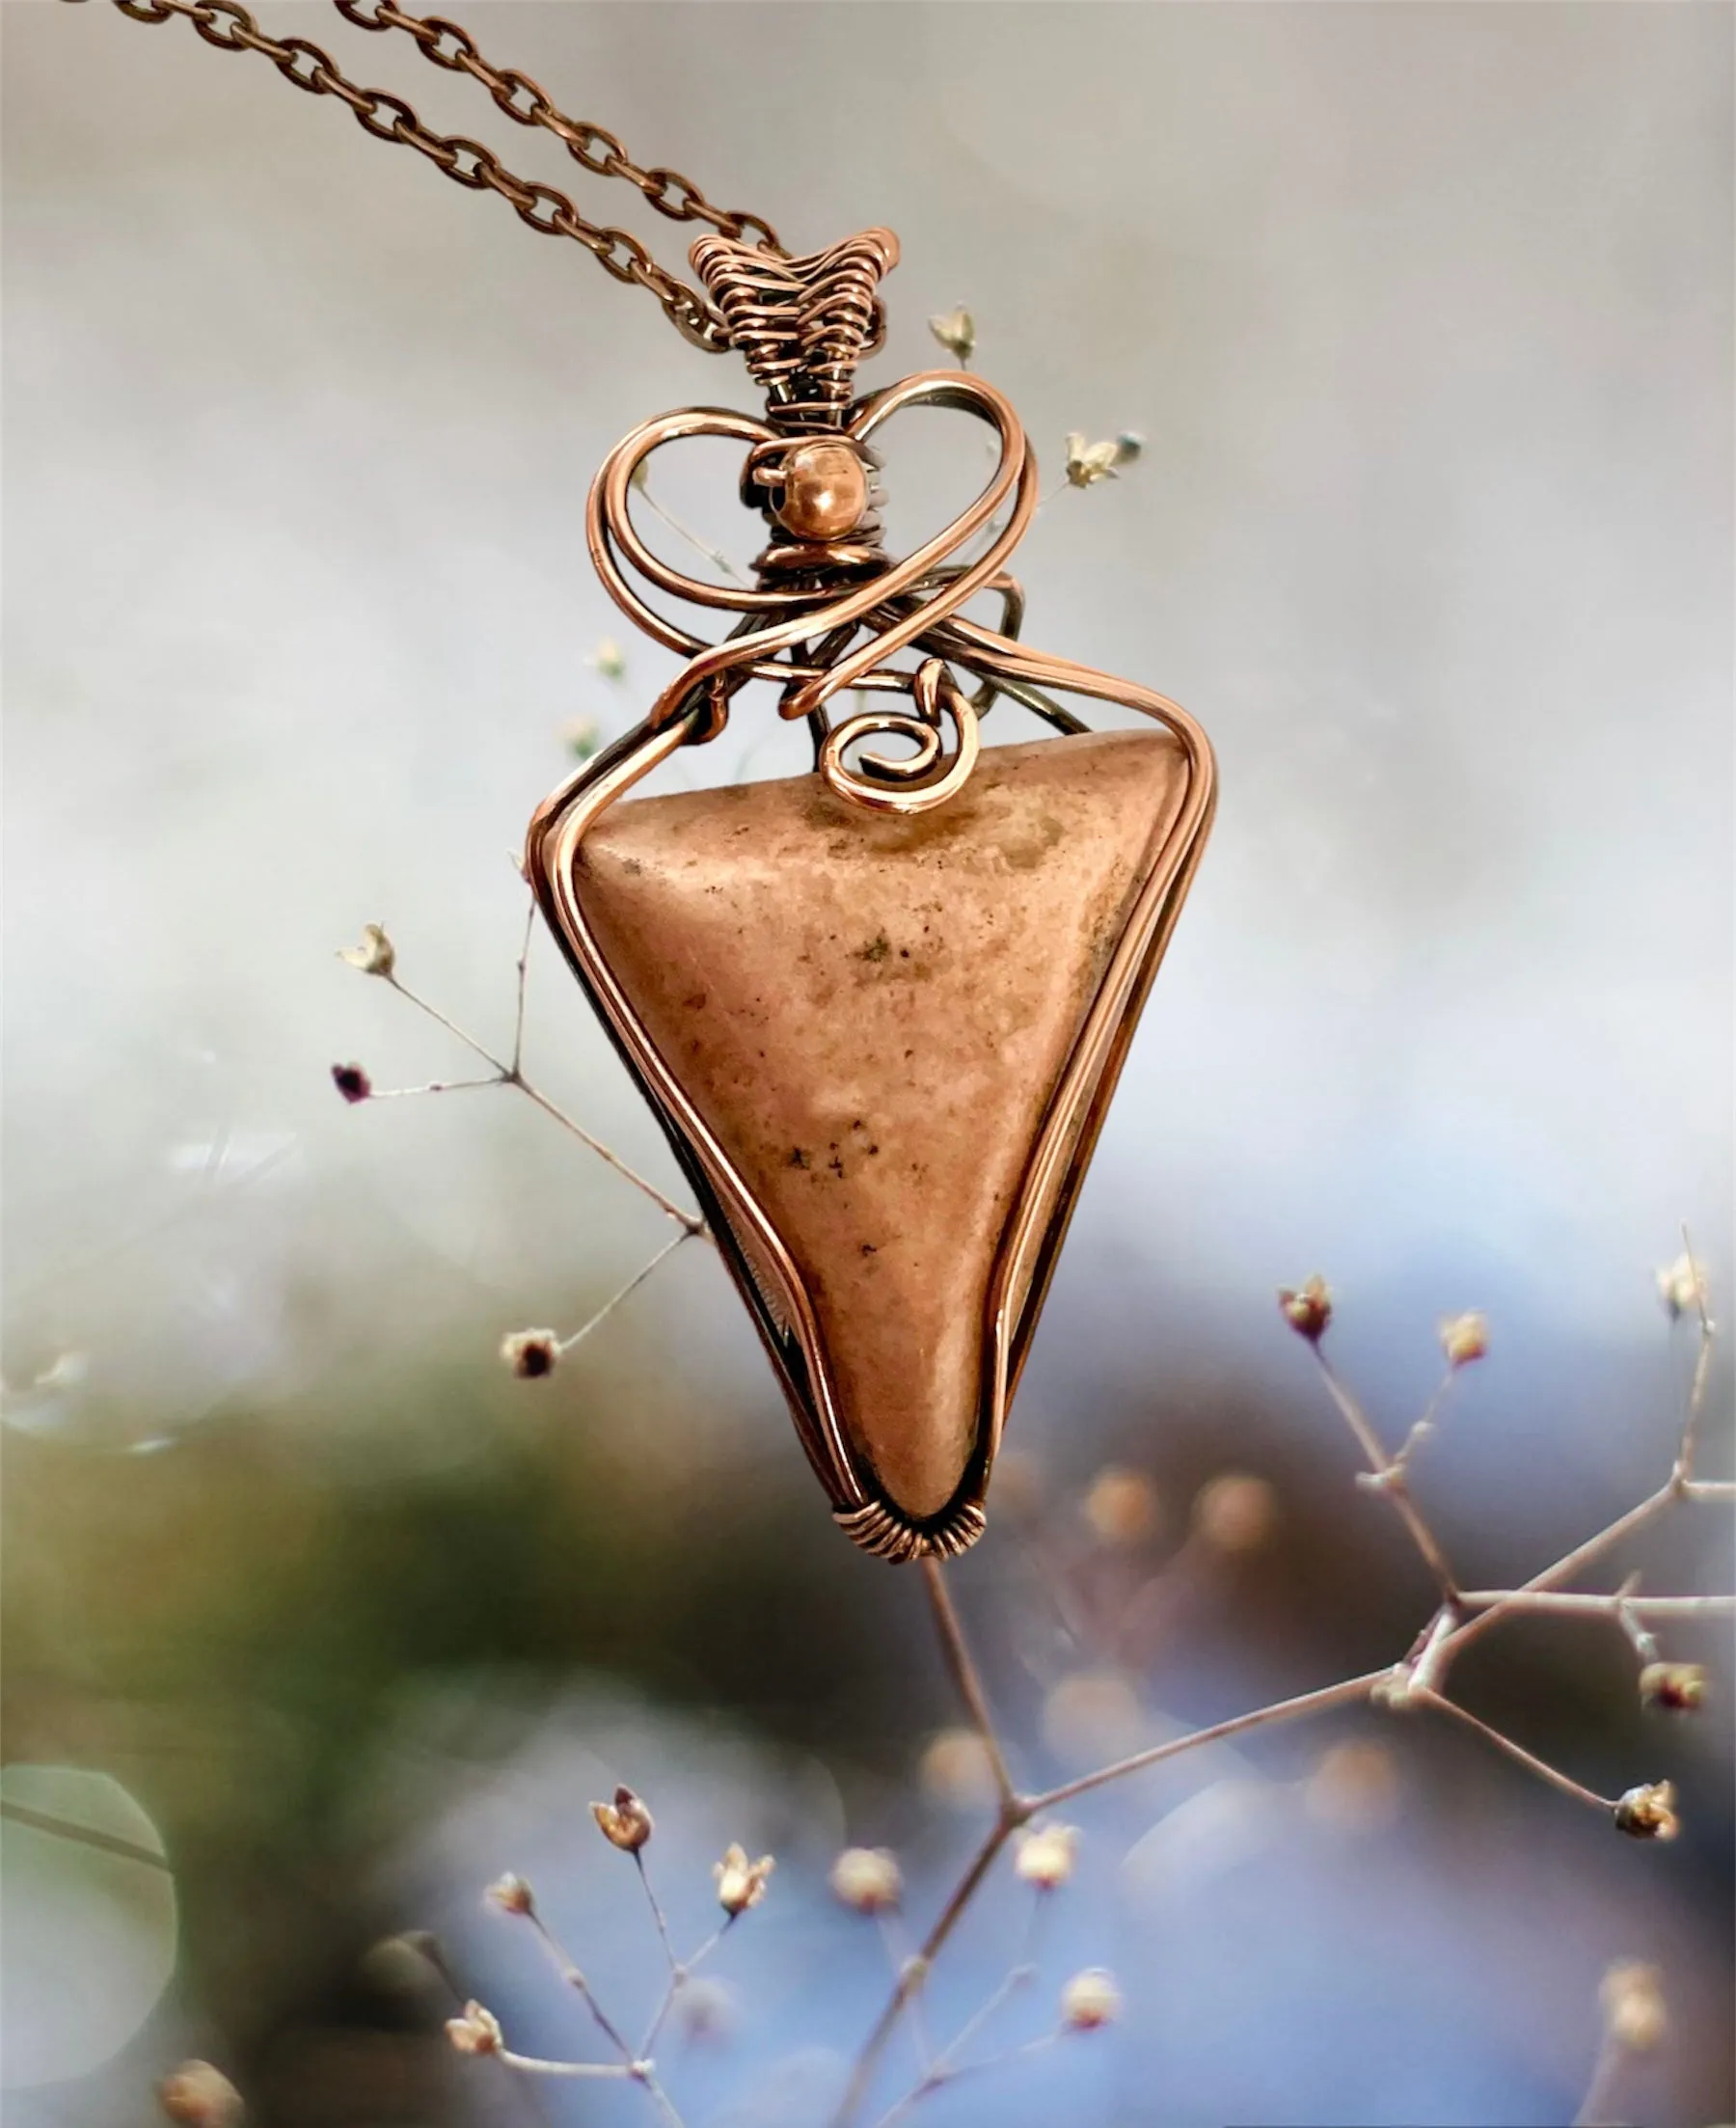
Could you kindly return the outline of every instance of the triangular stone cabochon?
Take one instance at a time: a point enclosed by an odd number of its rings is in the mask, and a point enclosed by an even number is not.
[[[915,1521],[939,1514],[952,1498],[972,1454],[985,1396],[987,1297],[995,1256],[1048,1103],[1159,841],[1176,820],[1187,789],[1186,756],[1166,731],[1100,732],[987,750],[962,794],[917,817],[866,812],[835,797],[816,776],[616,804],[582,842],[573,886],[597,944],[652,1043],[743,1178],[800,1271],[812,1303],[845,1434],[890,1502]]]

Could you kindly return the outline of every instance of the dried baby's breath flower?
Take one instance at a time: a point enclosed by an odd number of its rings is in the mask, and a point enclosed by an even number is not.
[[[1488,1326],[1486,1317],[1479,1312],[1470,1311],[1441,1320],[1438,1328],[1441,1346],[1449,1366],[1454,1370],[1484,1357],[1488,1347]]]
[[[1278,1518],[1277,1496],[1269,1482],[1249,1474],[1226,1473],[1209,1481],[1195,1497],[1191,1515],[1195,1532],[1207,1542],[1224,1553],[1240,1554],[1256,1550],[1270,1538]]]
[[[1091,1968],[1076,1974],[1066,1983],[1061,1996],[1062,2026],[1071,2031],[1098,2030],[1115,2021],[1123,2007],[1123,1999],[1111,1974],[1106,1969]]]
[[[497,2053],[502,2046],[502,2029],[497,2018],[477,2001],[467,2002],[462,2015],[447,2021],[445,2029],[450,2045],[461,2054],[476,2056]]]
[[[1042,1892],[1051,1892],[1066,1884],[1072,1874],[1078,1836],[1076,1828],[1057,1822],[1032,1828],[1021,1837],[1017,1852],[1015,1868],[1019,1878]]]
[[[925,1791],[953,1807],[971,1808],[994,1802],[997,1792],[991,1760],[981,1737],[974,1731],[961,1727],[942,1731],[933,1738],[923,1753],[919,1777]]]
[[[372,1093],[371,1081],[366,1072],[360,1064],[352,1062],[345,1064],[336,1064],[331,1067],[331,1075],[334,1085],[345,1102],[354,1105],[368,1100]]]
[[[714,1868],[719,1902],[731,1919],[760,1903],[764,1896],[767,1882],[775,1866],[773,1856],[764,1856],[750,1863],[740,1843],[731,1843],[721,1860]]]
[[[244,2117],[244,2107],[239,2092],[230,2079],[212,2064],[201,2060],[188,2060],[172,2072],[158,2087],[158,2101],[166,2117],[188,2128],[238,2128]]]
[[[1642,1705],[1653,1705],[1674,1712],[1695,1712],[1702,1706],[1706,1686],[1706,1672],[1703,1664],[1656,1661],[1645,1666],[1639,1676],[1639,1690]]]
[[[1083,1501],[1083,1514],[1099,1540],[1106,1544],[1123,1547],[1137,1544],[1152,1536],[1158,1525],[1159,1506],[1156,1488],[1149,1477],[1136,1470],[1111,1465],[1099,1472]]]
[[[928,322],[930,332],[938,343],[962,364],[967,364],[976,346],[976,327],[971,314],[962,304],[949,313],[931,316]]]
[[[338,957],[349,966],[368,975],[388,977],[393,974],[395,964],[395,950],[383,925],[369,922],[364,926],[361,943],[356,946],[340,950]]]
[[[1278,1296],[1282,1313],[1291,1328],[1311,1343],[1317,1343],[1332,1321],[1333,1307],[1331,1292],[1324,1278],[1316,1272],[1297,1289],[1280,1289]]]
[[[600,729],[594,718],[582,715],[571,720],[564,728],[563,738],[568,751],[580,762],[587,760],[595,753],[600,743]]]
[[[624,677],[627,669],[625,656],[618,642],[613,638],[606,637],[600,640],[585,661],[605,679],[618,681]]]
[[[844,1906],[867,1917],[896,1910],[902,1894],[902,1877],[896,1858],[889,1850],[853,1847],[840,1852],[830,1872],[829,1883],[833,1894]]]
[[[651,1838],[654,1828],[653,1817],[643,1801],[629,1787],[618,1785],[611,1803],[593,1802],[590,1807],[595,1821],[607,1840],[621,1851],[637,1853]]]
[[[529,1916],[534,1912],[534,1901],[530,1886],[523,1877],[514,1872],[506,1872],[489,1887],[485,1896],[487,1900],[504,1912],[515,1915]]]
[[[1637,1839],[1668,1841],[1675,1838],[1681,1826],[1674,1808],[1675,1796],[1673,1783],[1665,1781],[1637,1787],[1625,1792],[1614,1806],[1614,1823],[1618,1829]]]
[[[559,1359],[559,1341],[556,1332],[549,1329],[528,1329],[508,1334],[501,1343],[501,1357],[516,1377],[522,1379],[543,1378],[552,1374]]]
[[[1113,439],[1090,443],[1081,432],[1070,432],[1066,440],[1066,479],[1074,487],[1087,488],[1102,479],[1116,477],[1116,467],[1121,454],[1119,443]]]
[[[1668,2017],[1658,1967],[1637,1961],[1618,1961],[1608,1969],[1599,1987],[1599,2000],[1609,2039],[1626,2051],[1640,2053],[1654,2051],[1668,2035]]]
[[[1697,1314],[1708,1305],[1709,1297],[1704,1268],[1685,1251],[1671,1264],[1657,1270],[1656,1279],[1660,1298],[1672,1322],[1685,1314]]]

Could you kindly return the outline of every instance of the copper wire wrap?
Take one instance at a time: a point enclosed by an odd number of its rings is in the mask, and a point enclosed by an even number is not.
[[[778,257],[726,236],[702,237],[691,247],[690,259],[728,330],[730,341],[768,398],[768,420],[782,432],[826,431],[842,427],[853,396],[854,367],[884,341],[884,313],[877,292],[879,282],[897,263],[900,246],[892,232],[876,228],[816,254],[796,258]]]
[[[1081,1180],[1147,994],[1198,864],[1216,799],[1211,749],[1191,716],[1155,692],[1022,645],[1023,592],[1004,566],[1037,506],[1036,460],[1011,403],[996,388],[961,369],[923,373],[853,400],[854,364],[881,328],[874,283],[897,254],[889,234],[873,232],[805,259],[772,259],[726,239],[701,239],[693,261],[769,396],[764,418],[714,407],[673,412],[637,427],[604,461],[587,498],[586,541],[601,581],[629,620],[685,661],[642,719],[543,803],[530,826],[526,867],[556,937],[621,1053],[656,1106],[786,1389],[803,1446],[845,1531],[860,1548],[891,1561],[959,1553],[981,1534],[988,1476]],[[1052,697],[1056,692],[1110,702],[1165,725],[1183,758],[1177,811],[1155,830],[1131,904],[1029,1151],[991,1269],[984,1321],[984,1368],[976,1437],[955,1494],[937,1514],[913,1520],[893,1503],[850,1442],[809,1284],[764,1206],[643,1026],[598,941],[576,886],[589,827],[683,746],[707,742],[724,729],[736,693],[756,678],[776,687],[782,716],[808,721],[819,776],[850,805],[907,815],[943,805],[966,784],[978,757],[980,722],[1000,696],[1016,699],[1066,734],[1087,728]],[[631,518],[636,477],[654,451],[695,436],[729,438],[745,448],[743,497],[765,513],[773,534],[750,586],[693,578],[651,552]],[[873,514],[874,440],[887,422],[914,406],[947,407],[985,423],[997,442],[995,465],[974,502],[905,559],[885,554]],[[712,642],[651,604],[647,591],[732,616],[730,633]],[[985,591],[999,600],[998,629],[963,617],[965,605]],[[845,691],[860,691],[866,705],[833,724],[827,705]],[[909,750],[888,758],[866,744],[892,735]]]
[[[1023,596],[1001,566],[1027,526],[1036,503],[1035,462],[1011,403],[990,384],[960,371],[914,375],[854,406],[842,435],[860,448],[891,415],[917,404],[946,405],[974,414],[994,429],[1000,447],[996,467],[976,500],[936,536],[898,562],[880,555],[870,571],[853,551],[846,567],[862,580],[840,585],[817,561],[773,581],[765,557],[755,587],[721,585],[688,575],[654,555],[631,522],[630,502],[635,473],[654,450],[694,435],[729,436],[757,448],[784,445],[764,421],[720,409],[695,409],[661,417],[633,431],[607,458],[590,492],[586,536],[597,573],[618,606],[641,630],[690,661],[647,713],[651,729],[700,715],[692,738],[710,738],[722,728],[731,696],[751,677],[779,687],[782,716],[809,720],[821,772],[837,794],[855,804],[912,813],[940,803],[962,785],[976,751],[976,722],[998,693],[1016,694],[1064,730],[1077,723],[1034,692],[1060,670],[1017,648],[1012,639],[956,617],[980,590],[999,593],[1005,622],[1016,626]],[[711,644],[655,609],[629,579],[628,572],[673,598],[741,615],[736,631]],[[909,696],[909,709],[868,709],[832,729],[825,706],[835,694],[852,689]],[[918,759],[865,755],[854,772],[844,758],[852,745],[880,732],[912,741]],[[957,750],[941,764],[936,730],[943,710],[956,727]],[[950,559],[991,523],[990,544],[973,561]],[[947,666],[959,665],[980,682],[974,694],[966,693]],[[912,646],[922,660],[912,670],[889,662]]]

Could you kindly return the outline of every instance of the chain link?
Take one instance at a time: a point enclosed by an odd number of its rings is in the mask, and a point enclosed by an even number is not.
[[[270,59],[285,78],[309,94],[337,96],[372,137],[416,149],[454,181],[473,191],[493,190],[537,233],[567,236],[582,244],[615,280],[648,288],[684,338],[707,352],[725,353],[731,345],[727,325],[700,292],[660,266],[631,232],[587,221],[559,188],[513,174],[487,146],[464,136],[443,134],[425,124],[411,105],[393,95],[352,82],[322,48],[302,37],[269,37],[239,0],[112,0],[122,14],[148,24],[184,17],[204,41],[224,50],[251,50]],[[624,178],[657,210],[676,221],[700,221],[733,240],[754,233],[760,250],[783,256],[775,231],[756,214],[717,208],[685,176],[663,167],[637,167],[612,133],[559,112],[539,85],[516,69],[492,67],[464,28],[443,17],[418,17],[384,0],[333,0],[339,13],[357,27],[373,32],[403,30],[431,63],[448,70],[466,72],[487,89],[498,108],[522,124],[543,127],[560,140],[574,159],[593,175]]]

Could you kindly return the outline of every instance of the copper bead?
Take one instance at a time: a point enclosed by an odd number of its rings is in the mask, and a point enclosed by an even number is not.
[[[849,444],[829,440],[803,444],[791,450],[786,458],[784,487],[776,514],[780,523],[800,538],[822,541],[837,540],[856,528],[866,513],[868,497],[866,473],[860,456]]]

